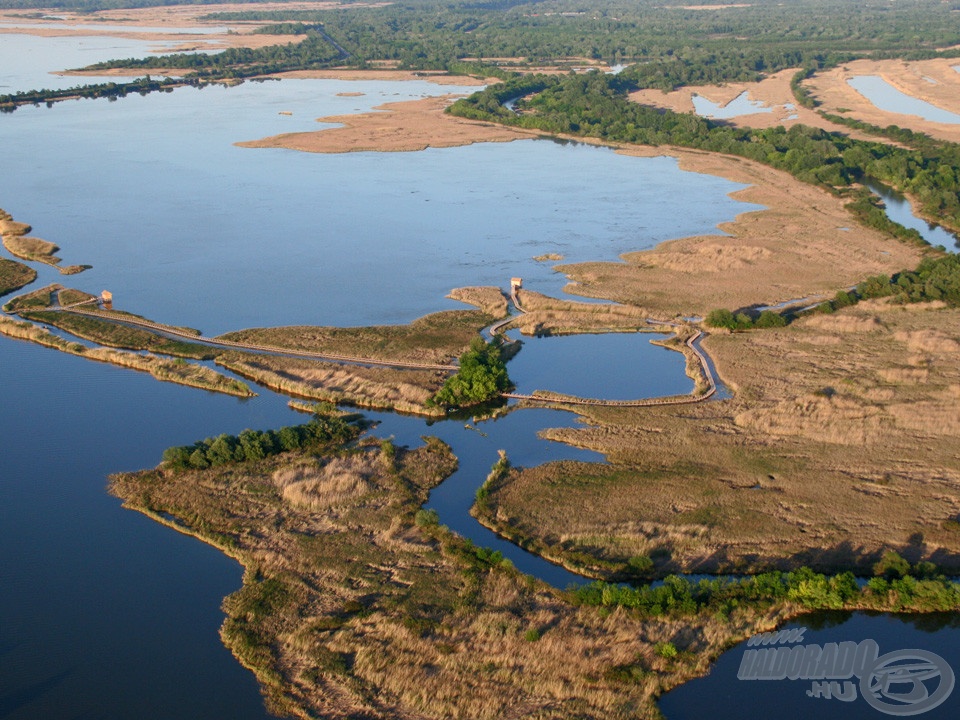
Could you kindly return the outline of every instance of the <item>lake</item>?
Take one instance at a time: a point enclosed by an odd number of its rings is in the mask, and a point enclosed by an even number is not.
[[[960,124],[960,115],[949,111],[927,102],[906,94],[894,87],[880,76],[858,76],[849,79],[847,83],[881,110],[906,115],[915,115],[929,121],[951,124]]]
[[[255,325],[402,323],[431,311],[462,306],[443,297],[451,288],[469,284],[503,284],[520,274],[530,289],[559,294],[566,279],[532,257],[556,251],[569,261],[607,259],[677,236],[717,232],[714,226],[754,207],[728,198],[741,185],[678,170],[675,160],[627,158],[601,148],[534,140],[414,153],[327,155],[236,148],[235,141],[318,127],[315,117],[368,110],[382,103],[456,91],[424,82],[353,83],[303,80],[181,90],[114,101],[75,101],[1,116],[5,171],[0,177],[0,207],[34,226],[34,234],[61,245],[64,264],[91,263],[95,268],[65,283],[91,292],[112,289],[119,307],[165,322],[190,325],[214,333]],[[257,685],[219,642],[220,601],[240,585],[240,566],[213,549],[121,508],[105,491],[107,473],[153,466],[165,447],[250,427],[261,429],[299,422],[282,398],[268,392],[244,401],[154,381],[148,377],[0,337],[0,429],[5,440],[0,492],[0,663],[0,717],[264,718]],[[468,428],[462,420],[436,423],[384,413],[366,413],[400,444],[416,445],[423,434],[435,434],[450,443],[462,461],[459,472],[430,496],[443,521],[481,544],[502,547],[520,567],[562,586],[578,578],[496,538],[464,513],[501,448],[515,464],[528,466],[559,459],[602,460],[597,454],[539,439],[537,430],[578,422],[572,414],[529,409]],[[687,390],[681,355],[648,345],[649,336],[622,335],[588,339],[552,338],[528,340],[515,368],[522,384],[564,391],[571,380],[582,394],[620,393],[631,398]],[[20,90],[29,87],[31,68],[45,71],[76,63],[52,49],[53,56],[4,81]],[[649,370],[633,374],[604,355],[582,364],[581,353],[600,348]],[[43,266],[37,286],[65,278]],[[50,40],[68,40],[32,38],[27,44],[47,53]]]

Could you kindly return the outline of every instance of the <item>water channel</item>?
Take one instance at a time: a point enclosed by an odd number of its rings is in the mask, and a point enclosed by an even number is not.
[[[534,141],[407,154],[327,156],[236,148],[233,141],[316,127],[315,118],[439,92],[427,83],[342,83],[335,81],[288,81],[128,98],[115,103],[86,101],[22,110],[0,118],[5,154],[0,206],[63,248],[64,264],[90,262],[95,268],[66,283],[95,293],[108,286],[125,308],[165,322],[192,325],[210,334],[252,325],[399,323],[456,304],[442,298],[450,288],[468,284],[502,284],[513,274],[546,293],[561,293],[565,279],[532,256],[561,251],[569,260],[606,259],[676,236],[716,231],[713,226],[749,208],[726,197],[740,186],[717,178],[680,172],[672,159],[629,159],[599,148]],[[164,447],[223,433],[299,422],[280,397],[266,391],[246,402],[163,383],[145,376],[0,337],[0,430],[4,439],[4,467],[0,480],[0,718],[264,718],[255,679],[236,663],[217,638],[220,599],[240,586],[240,568],[215,550],[121,509],[104,491],[107,473],[155,465]],[[503,550],[521,568],[562,587],[579,579],[494,537],[465,513],[501,448],[516,465],[530,466],[558,459],[603,460],[593,453],[537,438],[540,429],[577,423],[575,416],[548,410],[525,410],[466,428],[462,420],[433,423],[386,413],[366,413],[379,423],[377,434],[414,447],[428,433],[452,444],[461,468],[429,498],[444,522],[480,544]],[[590,339],[601,352],[586,363],[576,337],[529,340],[514,366],[520,390],[549,389],[592,395],[655,396],[689,391],[680,354],[649,345],[649,336],[613,335]],[[700,198],[695,215],[675,205],[693,192]],[[63,279],[42,267],[37,285]],[[641,374],[606,364],[622,357]]]

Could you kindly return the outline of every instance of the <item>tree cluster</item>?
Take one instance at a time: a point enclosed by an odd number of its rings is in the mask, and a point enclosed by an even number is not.
[[[934,564],[922,561],[913,567],[895,551],[887,551],[874,567],[874,575],[862,588],[850,571],[831,576],[817,573],[806,566],[791,572],[768,572],[745,578],[732,579],[720,578],[695,581],[679,576],[668,576],[660,586],[634,586],[597,581],[572,591],[574,601],[585,605],[630,608],[648,616],[682,616],[707,611],[727,614],[741,606],[761,607],[788,600],[810,609],[838,609],[848,606],[865,606],[879,609],[948,610],[960,604],[960,585],[940,574]]]
[[[461,407],[479,404],[497,397],[511,387],[505,364],[502,358],[499,345],[495,343],[487,343],[478,336],[472,342],[469,349],[460,357],[458,371],[446,380],[444,384],[431,400],[433,404],[448,407]]]
[[[276,430],[259,431],[247,429],[236,436],[224,434],[185,446],[174,446],[166,449],[163,454],[163,465],[170,470],[202,469],[236,463],[255,461],[285,452],[317,448],[333,442],[342,442],[355,434],[356,428],[338,416],[317,415],[309,423],[293,426],[286,426]]]

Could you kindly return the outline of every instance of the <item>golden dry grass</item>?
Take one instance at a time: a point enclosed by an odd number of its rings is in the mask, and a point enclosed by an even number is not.
[[[460,146],[480,142],[503,142],[531,136],[531,133],[498,125],[459,118],[445,113],[445,108],[460,96],[447,95],[417,100],[384,104],[367,113],[319,118],[318,122],[337,123],[343,126],[316,131],[284,134],[253,141],[237,142],[238,146],[252,148],[284,148],[309,152],[334,153],[365,151],[418,151],[430,147],[439,148]]]
[[[844,207],[844,201],[818,188],[801,183],[785,173],[746,160],[716,154],[660,148],[621,148],[620,152],[642,156],[669,154],[678,157],[682,169],[721,176],[750,186],[731,195],[736,199],[763,205],[766,209],[739,215],[734,222],[719,225],[726,234],[689,237],[663,243],[651,250],[622,255],[622,262],[586,263],[558,266],[573,281],[567,291],[642,307],[657,316],[704,315],[714,308],[739,308],[756,304],[765,305],[818,294],[832,296],[838,290],[855,284],[865,277],[915,267],[922,251],[859,225]]]
[[[708,617],[642,619],[620,610],[609,613],[568,604],[562,595],[504,566],[477,565],[463,542],[437,526],[416,527],[412,517],[429,490],[453,470],[457,461],[441,443],[432,442],[416,450],[383,451],[376,446],[351,450],[331,448],[319,459],[299,455],[201,472],[145,472],[112,477],[111,490],[129,506],[222,548],[247,566],[243,588],[226,600],[222,637],[238,658],[258,675],[272,710],[302,717],[402,719],[599,718],[606,720],[658,717],[653,700],[662,691],[706,669],[711,659],[732,640],[770,626],[778,616],[741,609],[724,622]],[[678,660],[666,660],[654,652],[656,643],[668,641],[682,651]]]
[[[952,69],[957,63],[956,59],[937,58],[928,60],[907,62],[902,60],[857,60],[826,71],[819,72],[802,84],[820,104],[822,110],[834,114],[841,114],[881,127],[895,125],[953,142],[960,142],[960,125],[927,121],[919,116],[882,111],[847,83],[850,78],[867,75],[878,75],[901,92],[955,113],[960,113],[960,74]]]
[[[425,415],[443,415],[442,409],[427,408],[425,403],[441,386],[446,375],[435,371],[377,368],[293,358],[283,358],[230,352],[217,357],[218,364],[244,377],[284,394],[320,401],[349,404],[358,407],[389,410]]]
[[[520,329],[522,333],[529,335],[544,333],[557,334],[583,332],[632,331],[651,328],[646,319],[649,315],[645,308],[624,304],[588,303],[555,298],[530,290],[520,289],[517,295],[524,312],[516,317],[507,327]]]
[[[960,534],[952,529],[960,510],[960,419],[955,407],[960,396],[960,311],[931,304],[922,309],[873,301],[827,316],[813,316],[782,329],[715,335],[704,341],[724,381],[737,392],[734,399],[688,407],[638,410],[579,408],[594,424],[590,428],[547,431],[546,436],[606,453],[610,466],[563,463],[513,472],[508,483],[490,495],[493,523],[514,536],[526,539],[546,553],[606,574],[622,569],[632,554],[654,554],[661,571],[742,569],[810,563],[823,568],[867,567],[886,548],[894,547],[912,560],[927,559],[960,570]]]
[[[4,211],[0,209],[0,235],[4,246],[10,253],[19,258],[29,261],[42,263],[53,266],[58,266],[61,261],[55,254],[60,248],[54,243],[38,238],[25,236],[32,228],[27,224],[14,221],[10,215]],[[72,265],[58,268],[61,274],[70,275],[89,269],[89,265]]]
[[[446,297],[475,306],[487,315],[494,319],[505,317],[508,313],[508,299],[500,288],[493,286],[470,286],[472,287],[455,288]]]

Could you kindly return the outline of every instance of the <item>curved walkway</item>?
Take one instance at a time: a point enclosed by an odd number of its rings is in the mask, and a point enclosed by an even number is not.
[[[208,338],[171,327],[133,317],[117,317],[97,311],[79,309],[79,305],[90,303],[90,300],[69,306],[49,307],[44,310],[66,312],[91,317],[112,322],[140,327],[164,334],[207,345],[264,353],[274,355],[293,356],[325,361],[405,369],[434,370],[449,372],[456,371],[458,366],[451,364],[447,365],[385,360],[329,353],[322,353],[212,338]]]
[[[569,396],[557,396],[516,393],[503,393],[501,397],[547,404],[616,407],[648,407],[692,404],[702,402],[714,396],[717,392],[717,384],[708,359],[699,344],[706,335],[703,331],[699,330],[684,343],[698,360],[708,387],[706,391],[695,395],[673,396],[632,400],[610,400]],[[487,330],[492,336],[501,334],[504,327],[517,317],[511,316],[491,325]],[[680,327],[679,323],[646,319],[647,324],[669,326],[677,332]],[[515,307],[521,314],[525,312],[519,303],[515,292],[511,292],[511,299]]]
[[[292,356],[324,361],[405,369],[433,370],[448,372],[456,371],[459,367],[453,363],[449,365],[382,360],[330,353],[322,353],[205,337],[172,327],[130,316],[118,317],[98,311],[79,309],[85,305],[98,302],[93,299],[65,306],[61,305],[44,308],[49,311],[67,312],[117,323],[135,326],[202,344],[281,356]],[[702,402],[714,396],[717,391],[717,384],[708,359],[699,344],[706,333],[699,330],[684,343],[698,360],[708,387],[705,392],[695,395],[674,396],[633,400],[610,400],[569,396],[557,396],[516,393],[503,393],[502,397],[546,404],[615,407],[650,407],[692,404]],[[506,337],[503,333],[503,328],[517,317],[512,316],[498,321],[486,329],[490,335]],[[647,319],[648,324],[672,327],[676,333],[680,328],[679,323]],[[521,314],[525,312],[519,303],[516,293],[512,291],[511,298],[515,307]]]

